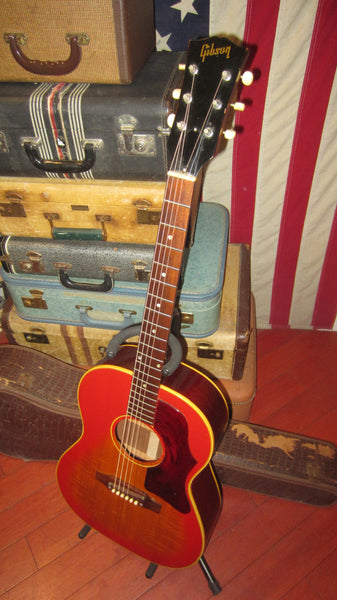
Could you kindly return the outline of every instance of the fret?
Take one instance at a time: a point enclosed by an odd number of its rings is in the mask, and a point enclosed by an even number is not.
[[[161,224],[162,227],[168,227],[174,229],[178,231],[181,231],[186,232],[186,228],[177,226],[178,225],[173,225],[172,223],[168,223],[164,221]]]
[[[182,253],[183,251],[183,249],[166,244],[162,242],[157,242],[157,246],[160,247],[162,247],[166,249],[169,249],[170,251]]]
[[[186,208],[189,209],[190,207],[190,205],[189,204],[185,204],[182,202],[177,201],[169,199],[170,198],[165,198],[164,202],[168,204],[177,206],[182,208]]]
[[[173,174],[168,180],[161,216],[147,292],[134,368],[127,413],[147,423],[153,424],[157,408],[159,387],[161,383],[163,366],[166,360],[168,343],[180,274],[190,213],[193,191],[193,181],[185,177],[181,178],[178,174]]]
[[[168,283],[168,282],[157,279],[153,277],[151,279],[152,282],[159,283],[161,285],[170,287],[176,289],[176,285]]]

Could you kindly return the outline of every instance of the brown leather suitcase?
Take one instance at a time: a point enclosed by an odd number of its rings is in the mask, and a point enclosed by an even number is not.
[[[155,47],[155,33],[153,0],[143,0],[139,2],[131,0],[57,0],[1,0],[0,55],[0,81],[34,81],[109,83],[130,83]]]
[[[38,351],[13,345],[1,345],[0,350],[0,452],[27,460],[57,460],[61,455],[80,435],[82,428],[76,398],[78,383],[84,371]],[[293,500],[323,506],[337,501],[337,447],[328,442],[238,421],[231,421],[213,460],[219,478],[224,486],[229,485]]]

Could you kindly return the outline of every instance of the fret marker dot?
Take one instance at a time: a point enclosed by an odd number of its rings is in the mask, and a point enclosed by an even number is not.
[[[167,239],[171,241],[173,238],[173,236],[172,235],[168,235]]]
[[[160,308],[161,306],[160,302],[159,304],[158,302],[156,305],[157,308]]]
[[[166,277],[166,273],[164,272],[160,275],[164,278]]]

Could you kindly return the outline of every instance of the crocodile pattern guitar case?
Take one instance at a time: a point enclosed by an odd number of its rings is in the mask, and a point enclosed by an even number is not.
[[[82,427],[76,398],[78,383],[84,371],[33,349],[3,344],[0,348],[0,451],[5,454],[29,460],[58,460],[62,453],[79,437]],[[322,506],[333,504],[337,499],[337,447],[328,442],[238,421],[231,421],[213,460],[219,478],[224,486],[230,485],[296,501]]]

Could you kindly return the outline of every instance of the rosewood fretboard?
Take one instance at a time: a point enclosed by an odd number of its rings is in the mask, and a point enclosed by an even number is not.
[[[157,406],[159,388],[162,374],[162,369],[166,359],[168,341],[178,288],[193,195],[196,177],[173,172],[168,175],[166,187],[150,276],[134,369],[128,407],[128,415],[132,416],[147,424],[153,424]]]

